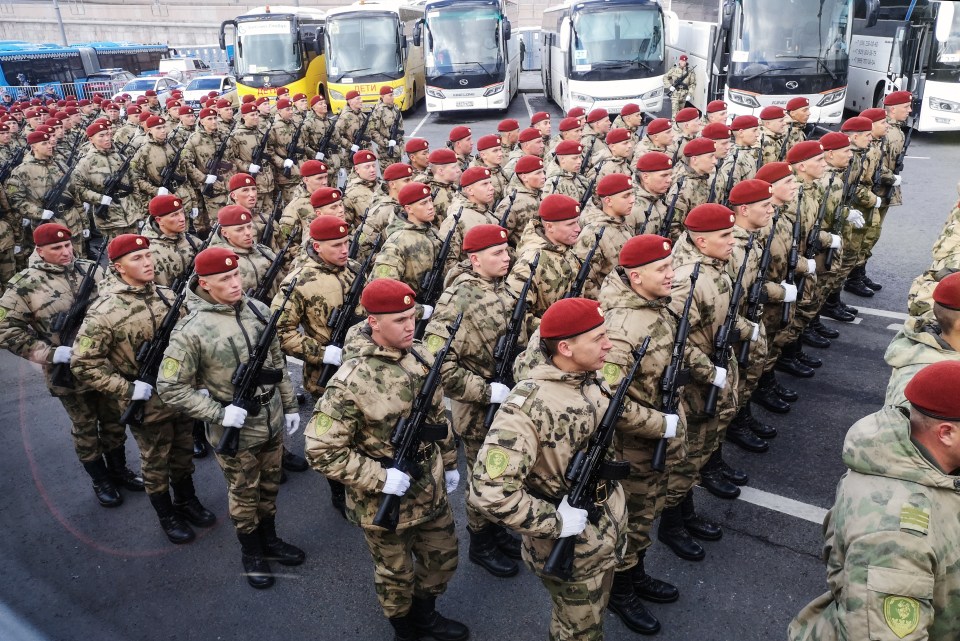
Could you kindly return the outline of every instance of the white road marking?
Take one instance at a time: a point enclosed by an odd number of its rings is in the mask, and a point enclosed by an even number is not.
[[[827,513],[825,509],[751,487],[741,487],[741,493],[739,499],[755,505],[776,511],[820,525]]]
[[[893,323],[895,324],[890,324],[887,326],[887,330],[898,331],[903,328],[902,324]]]
[[[910,159],[924,160],[928,160],[931,158],[929,157],[924,157],[907,155],[905,158]]]
[[[884,310],[856,306],[860,313],[892,319],[904,321],[910,318],[908,314],[900,312],[895,312]]]
[[[286,358],[287,362],[296,365],[303,366],[304,364],[305,363],[301,360],[291,356],[287,356]]]
[[[841,325],[847,325],[851,324],[853,325],[857,325],[861,323],[863,319],[859,317],[857,317],[852,321],[848,323],[841,321],[837,321],[824,316],[823,318],[837,323]]]
[[[529,94],[523,93],[523,98],[528,114],[529,118],[532,119],[534,112],[530,104],[529,99]]]
[[[408,138],[414,138],[422,127],[432,115],[432,112],[428,112],[421,120],[413,131]]]

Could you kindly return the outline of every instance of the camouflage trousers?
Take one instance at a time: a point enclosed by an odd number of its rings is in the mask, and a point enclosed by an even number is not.
[[[236,456],[227,456],[214,452],[222,471],[228,488],[228,507],[231,519],[238,532],[247,533],[253,532],[259,525],[261,518],[276,515],[276,500],[280,483],[283,440],[281,429],[267,441],[251,448],[238,450]]]
[[[486,435],[483,431],[483,423],[488,406],[474,403],[464,403],[456,401],[451,401],[452,416],[454,429],[462,440],[468,473],[471,473]],[[466,509],[467,523],[469,528],[475,532],[481,530],[491,522],[467,501]]]
[[[886,205],[874,210],[867,218],[867,224],[864,229],[864,236],[858,259],[858,266],[865,264],[872,255],[872,251],[880,237],[883,223],[885,219],[889,206]]]
[[[628,447],[618,448],[618,459],[630,462],[630,474],[621,483],[626,494],[627,518],[627,546],[623,561],[616,569],[622,572],[637,565],[640,556],[651,544],[650,532],[654,522],[659,516],[666,503],[669,476],[673,464],[685,457],[685,443],[681,435],[668,441],[667,464],[663,472],[657,472],[652,469],[653,452],[657,441],[648,440],[649,447],[636,448]]]
[[[602,641],[604,637],[603,628],[604,615],[612,587],[614,570],[610,569],[599,575],[580,581],[563,581],[552,577],[540,576],[542,582],[550,594],[553,605],[551,617],[549,641]]]
[[[758,340],[750,343],[748,355],[747,367],[740,367],[737,400],[737,409],[743,408],[749,403],[751,395],[755,390],[767,364],[768,341],[766,331],[761,317],[760,322],[760,331]],[[739,348],[739,344],[734,347]]]
[[[12,227],[5,220],[0,220],[0,285],[5,285],[17,272],[17,266],[14,252],[16,244]]]
[[[791,341],[789,332],[796,310],[796,304],[791,305],[791,311],[788,324],[784,326],[782,322],[783,303],[767,303],[764,308],[762,316],[762,325],[766,334],[766,341],[767,345],[766,360],[763,370],[767,371],[772,368],[781,354],[783,346]]]
[[[458,565],[458,546],[453,515],[448,503],[444,502],[443,506],[435,518],[417,525],[392,532],[377,528],[363,529],[365,540],[374,562],[374,579],[377,596],[385,616],[389,618],[403,616],[409,612],[414,596],[420,597],[439,596],[444,592]]]
[[[674,91],[670,97],[671,103],[671,119],[674,119],[679,111],[683,109],[686,105],[686,91]]]
[[[125,427],[119,423],[120,415],[114,403],[110,402],[99,392],[87,391],[57,397],[63,406],[71,422],[71,434],[78,459],[82,462],[90,462],[96,460],[107,452],[123,446],[126,440]]]
[[[843,234],[843,243],[840,270],[842,274],[847,275],[856,267],[860,264],[860,258],[868,227],[866,225],[860,229],[851,229],[851,232]],[[869,223],[872,216],[872,212],[864,212],[864,216]]]
[[[794,306],[794,313],[793,318],[786,332],[786,336],[783,344],[795,341],[820,310],[824,297],[820,293],[821,284],[818,273],[815,277],[805,276],[803,280],[803,289],[802,294]]]
[[[192,431],[193,420],[183,415],[178,414],[159,421],[152,421],[147,418],[141,426],[130,425],[130,429],[139,447],[142,475],[146,492],[151,495],[169,493],[170,483],[176,483],[190,477],[194,472]]]
[[[389,148],[377,149],[379,169],[379,174],[382,178],[384,172],[391,164],[403,162],[401,157],[400,148],[400,144],[392,149],[396,150],[392,154]]]

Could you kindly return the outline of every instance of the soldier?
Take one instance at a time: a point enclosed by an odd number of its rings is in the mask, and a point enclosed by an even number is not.
[[[503,151],[503,156],[506,157],[515,150],[519,140],[520,130],[520,124],[516,119],[508,118],[499,122],[497,130]]]
[[[532,114],[529,127],[537,129],[540,133],[543,141],[546,146],[549,143],[551,134],[552,127],[551,116],[549,112],[542,111]]]
[[[708,202],[710,185],[715,168],[715,142],[706,138],[697,138],[686,145],[683,152],[684,162],[676,165],[674,171],[675,189],[679,190],[679,195],[674,204],[673,217],[668,235],[672,238],[679,237],[686,217],[690,211],[697,206]]]
[[[545,153],[546,173],[547,177],[551,178],[561,173],[562,171],[558,164],[557,151],[557,147],[562,143],[566,141],[574,142],[579,144],[583,132],[582,123],[575,118],[565,118],[560,122],[558,135],[550,144],[548,152]]]
[[[363,232],[366,237],[371,238],[381,234],[385,236],[389,234],[388,230],[394,222],[400,207],[397,197],[401,189],[412,181],[413,170],[410,166],[403,163],[395,163],[388,166],[383,173],[383,179],[380,185],[380,193],[369,208],[365,222]]]
[[[733,153],[728,155],[720,167],[720,171],[727,177],[733,171],[733,184],[754,178],[759,167],[758,161],[759,151],[756,146],[759,135],[759,120],[754,116],[742,115],[734,118],[730,126],[733,137]]]
[[[190,273],[195,255],[201,245],[201,240],[186,232],[186,217],[182,201],[175,195],[165,195],[152,198],[148,209],[150,217],[143,229],[143,236],[149,241],[154,272],[153,282],[157,285],[172,288],[177,280]]]
[[[770,162],[785,161],[788,146],[786,134],[787,125],[785,112],[782,107],[775,106],[768,106],[761,110],[759,117],[761,125],[760,144],[760,166]]]
[[[462,172],[461,167],[454,152],[446,147],[432,151],[429,156],[430,166],[430,179],[429,183],[435,206],[435,226],[438,228],[446,218],[450,204],[459,192],[459,183]]]
[[[195,492],[192,476],[193,472],[192,421],[153,395],[153,385],[138,378],[140,369],[136,355],[143,343],[152,340],[174,297],[171,291],[152,282],[154,273],[149,240],[136,234],[122,234],[109,241],[108,255],[113,273],[100,285],[98,298],[90,307],[78,332],[73,348],[71,368],[75,376],[116,404],[115,415],[119,416],[131,402],[144,402],[144,416],[140,425],[130,422],[129,427],[139,447],[144,487],[165,534],[173,544],[192,542],[195,535],[190,525],[207,528],[213,526],[217,518],[199,502]],[[119,459],[123,452],[121,448],[116,455]]]
[[[448,139],[447,146],[456,154],[458,163],[464,172],[469,166],[473,149],[472,130],[468,127],[460,125],[451,129]]]
[[[703,127],[700,117],[700,111],[694,107],[688,107],[679,111],[674,118],[676,138],[676,146],[673,157],[674,163],[683,153],[687,144],[691,141],[698,137]]]
[[[200,127],[188,138],[182,153],[183,165],[192,184],[197,193],[201,195],[208,189],[210,196],[202,195],[203,207],[200,214],[194,222],[200,235],[205,236],[210,226],[208,212],[217,211],[227,204],[228,185],[230,177],[235,171],[234,164],[226,159],[226,146],[216,165],[211,173],[207,173],[211,162],[215,157],[220,146],[228,140],[229,132],[218,126],[217,115],[213,109],[202,109],[199,115]]]
[[[584,149],[585,156],[589,159],[587,163],[587,173],[592,174],[599,165],[611,157],[610,151],[604,140],[611,127],[611,121],[608,113],[605,109],[600,108],[590,111],[586,118],[586,124],[580,142]]]
[[[195,207],[192,190],[186,179],[182,157],[167,140],[169,131],[166,120],[158,116],[150,116],[146,122],[149,140],[136,151],[130,166],[130,173],[133,178],[134,191],[127,206],[138,212],[147,210],[149,201],[156,195],[165,195],[172,192],[181,198],[185,208],[193,215]],[[167,184],[163,184],[163,173],[173,161],[178,161]]]
[[[141,107],[145,110],[149,111],[154,115],[160,115],[162,110],[160,105],[159,98],[155,90],[147,90],[144,95],[146,99],[145,104]]]
[[[330,169],[329,174],[330,186],[336,186],[335,181],[341,166],[339,150],[336,146],[331,129],[335,127],[335,122],[329,118],[327,103],[323,95],[319,94],[310,99],[310,111],[306,116],[301,136],[306,150],[306,154],[316,160],[324,162]],[[327,141],[324,149],[320,149],[326,137]]]
[[[374,561],[378,600],[399,641],[411,641],[425,636],[452,641],[468,639],[469,632],[465,625],[441,616],[434,606],[457,568],[458,556],[454,519],[447,497],[459,484],[454,441],[450,439],[439,387],[429,401],[427,420],[447,431],[446,439],[423,443],[417,457],[424,474],[415,479],[395,467],[390,435],[398,419],[410,414],[412,394],[423,386],[433,354],[413,340],[416,313],[413,290],[392,279],[378,278],[365,287],[360,302],[369,315],[366,322],[354,329],[344,351],[344,364],[325,390],[306,431],[307,452],[314,469],[347,485],[347,518],[361,528]],[[384,495],[401,496],[399,522],[395,530],[386,530],[372,523]],[[391,392],[371,398],[371,386]]]
[[[503,169],[504,175],[508,181],[514,177],[516,163],[523,157],[529,155],[535,156],[543,159],[545,148],[543,140],[538,130],[534,128],[528,128],[519,133],[517,146],[510,154],[504,164]]]
[[[636,145],[634,157],[635,162],[646,153],[657,152],[673,155],[675,141],[674,138],[674,131],[670,121],[665,118],[658,118],[651,121],[647,126],[645,135]]]
[[[218,99],[215,104],[216,113],[219,121],[218,126],[220,134],[224,136],[229,136],[239,121],[235,118],[235,113],[233,107],[233,103],[227,99]]]
[[[294,109],[293,114],[293,119],[298,125],[307,117],[309,109],[308,99],[306,94],[301,92],[292,96],[291,101]]]
[[[487,135],[480,138],[476,143],[477,157],[470,167],[480,167],[488,170],[490,180],[494,190],[493,203],[498,203],[503,197],[507,181],[501,167],[505,156],[499,135]]]
[[[810,108],[809,99],[803,96],[799,96],[789,100],[785,108],[785,112],[788,117],[788,121],[785,144],[788,150],[797,144],[807,139],[806,132],[807,125],[810,117]]]
[[[468,502],[490,519],[521,534],[525,562],[545,586],[553,603],[550,630],[550,639],[603,639],[603,616],[614,580],[614,571],[625,542],[627,519],[624,491],[617,481],[601,481],[602,502],[591,506],[593,515],[588,524],[588,511],[570,506],[567,495],[570,489],[564,475],[572,458],[586,447],[609,403],[609,390],[595,377],[612,345],[605,332],[604,317],[597,301],[572,297],[555,303],[543,316],[538,352],[543,361],[531,370],[528,378],[517,383],[500,409],[478,455],[478,464],[473,468]],[[575,536],[571,576],[563,579],[544,573],[544,564],[558,539]],[[625,412],[617,427],[631,424],[632,413]]]
[[[583,297],[597,300],[603,281],[616,265],[622,247],[634,234],[634,228],[627,222],[635,202],[634,186],[630,177],[619,173],[607,175],[597,183],[596,193],[601,205],[599,213],[583,226],[576,244],[573,250],[581,262],[585,262],[596,244],[597,248],[592,258],[590,271],[582,292]],[[597,233],[602,233],[602,237],[598,240]]]
[[[257,189],[259,210],[269,209],[273,204],[276,181],[273,165],[265,156],[267,151],[258,159],[261,164],[254,163],[254,155],[260,148],[264,148],[269,140],[268,128],[261,126],[261,116],[253,103],[246,103],[240,107],[241,121],[231,135],[225,156],[233,162],[235,171],[239,173],[247,173],[255,178]]]
[[[589,181],[579,172],[583,162],[584,149],[581,144],[572,140],[564,140],[555,148],[555,159],[560,171],[550,178],[549,174],[543,190],[543,195],[556,194],[562,194],[581,202],[589,186]]]
[[[852,212],[856,210],[866,222],[872,219],[875,210],[883,205],[882,198],[872,192],[872,176],[877,166],[882,160],[879,147],[871,146],[874,123],[868,118],[854,117],[843,122],[840,131],[848,135],[853,153],[853,168],[850,175],[850,196],[848,203]],[[843,289],[858,296],[870,298],[874,295],[874,289],[865,283],[865,268],[861,263],[861,249],[864,243],[867,229],[865,221],[863,226],[850,233],[849,243],[845,243],[842,255],[841,271],[848,274]]]
[[[663,85],[665,92],[671,98],[672,117],[676,118],[677,114],[683,109],[687,101],[691,99],[696,89],[696,76],[688,65],[688,59],[686,54],[682,54],[679,58],[677,64],[672,67],[663,78]]]
[[[838,485],[835,503],[825,519],[824,558],[827,566],[829,591],[808,604],[789,625],[788,636],[791,641],[811,641],[825,639],[911,638],[945,641],[957,638],[958,620],[949,614],[958,607],[958,553],[954,542],[960,534],[954,514],[960,507],[955,488],[960,479],[955,475],[960,456],[955,435],[960,425],[960,408],[955,391],[960,379],[960,362],[933,363],[917,373],[903,391],[910,407],[887,407],[860,420],[848,430],[843,446],[843,460],[848,469]]]
[[[189,106],[176,108],[177,118],[177,124],[169,136],[171,143],[178,148],[185,144],[188,139],[196,130],[197,118],[197,113]]]
[[[636,235],[656,233],[663,226],[669,207],[666,197],[671,187],[674,168],[671,158],[666,154],[658,152],[648,152],[639,158],[635,166],[637,181],[634,207],[628,218],[628,223],[633,229]]]
[[[353,154],[352,161],[353,169],[349,175],[344,194],[344,204],[346,208],[347,221],[354,227],[361,223],[371,206],[377,192],[377,157],[372,151],[362,150]]]
[[[728,110],[727,103],[722,100],[713,100],[708,103],[706,108],[703,122],[704,126],[714,123],[727,124]]]
[[[225,427],[240,429],[239,447],[235,454],[217,453],[216,457],[227,482],[229,510],[241,547],[244,573],[250,586],[259,589],[268,588],[274,583],[269,560],[290,566],[302,564],[305,553],[276,535],[276,499],[280,483],[283,431],[290,435],[298,431],[300,419],[295,396],[278,341],[274,338],[254,402],[261,406],[255,414],[231,403],[235,392],[232,376],[240,364],[248,361],[249,356],[237,351],[240,345],[251,351],[265,328],[262,319],[270,315],[267,306],[246,297],[237,265],[238,256],[225,247],[211,247],[199,253],[194,262],[199,281],[188,286],[188,315],[181,320],[171,336],[157,382],[157,390],[163,402],[207,423],[208,441],[219,443]]]
[[[328,168],[324,162],[316,160],[309,160],[301,165],[300,172],[302,183],[295,192],[296,197],[284,206],[279,222],[280,234],[280,242],[285,243],[291,234],[295,237],[288,254],[295,257],[300,254],[301,245],[308,242],[310,224],[316,216],[316,207],[312,202],[312,195],[322,188],[329,189]],[[338,195],[336,199],[342,209],[342,196],[340,190],[334,190]]]
[[[542,191],[546,178],[543,160],[535,155],[521,157],[515,165],[515,172],[508,186],[509,195],[497,205],[494,215],[508,230],[510,246],[515,249],[519,244],[522,233],[533,220],[537,218]]]
[[[85,129],[91,143],[91,149],[77,164],[73,173],[73,190],[79,200],[95,215],[97,227],[106,236],[105,243],[117,235],[136,232],[141,213],[132,208],[128,200],[131,179],[128,174],[124,176],[121,185],[126,184],[126,188],[120,187],[111,194],[106,193],[107,183],[120,169],[124,163],[124,159],[115,149],[109,126],[101,121],[96,121]]]
[[[596,169],[595,175],[600,179],[610,174],[617,173],[632,177],[633,172],[632,161],[634,153],[634,140],[628,130],[623,128],[609,129],[604,141],[610,151],[610,157],[603,161]]]
[[[477,225],[486,224],[497,224],[499,219],[494,215],[495,188],[492,173],[488,168],[475,166],[468,169],[460,176],[460,196],[450,204],[453,215],[448,216],[441,225],[439,231],[440,237],[445,239],[452,229],[453,233],[446,266],[447,270],[467,258],[462,249],[465,233]],[[455,220],[456,213],[460,214],[459,220]],[[499,145],[494,149],[500,154]]]
[[[359,92],[352,90],[346,93],[346,106],[340,113],[335,126],[333,137],[337,146],[343,155],[341,159],[341,166],[348,167],[353,156],[366,147],[366,140],[370,138],[365,134],[364,139],[356,140],[365,123],[369,122],[370,114],[364,115],[362,108],[363,102]]]
[[[638,134],[642,127],[644,118],[640,106],[635,103],[631,102],[624,105],[617,116],[613,121],[612,128],[622,128],[627,129],[635,140],[639,139]]]
[[[282,202],[280,194],[266,210],[259,207],[260,199],[255,178],[249,174],[237,173],[232,176],[228,184],[228,205],[238,205],[248,210],[252,217],[254,239],[259,243],[274,250],[283,246],[280,241],[282,234],[277,220],[280,216]],[[265,237],[267,233],[266,226],[271,218],[275,221],[269,238]]]
[[[870,152],[871,161],[869,179],[870,189],[878,197],[878,203],[872,215],[868,217],[858,259],[858,267],[862,267],[864,272],[860,280],[869,290],[880,291],[883,287],[869,278],[866,273],[866,262],[872,254],[872,250],[880,236],[882,223],[889,208],[890,195],[893,189],[900,186],[900,177],[894,174],[896,155],[891,156],[890,145],[887,138],[890,127],[888,123],[887,113],[884,109],[872,108],[863,111],[860,115],[872,121]],[[903,143],[901,143],[896,145],[898,155]]]
[[[369,137],[377,146],[379,160],[381,172],[385,170],[388,165],[402,161],[400,151],[403,147],[403,117],[401,111],[395,104],[394,88],[384,85],[380,90],[380,97],[370,114],[367,130]]]
[[[277,114],[269,133],[268,156],[274,167],[277,187],[282,192],[284,202],[289,202],[293,197],[293,193],[299,183],[299,170],[296,163],[296,153],[288,158],[287,147],[292,142],[299,126],[294,122],[292,105],[288,99],[277,100]]]
[[[417,182],[421,182],[425,184],[429,183],[431,178],[429,170],[429,157],[430,153],[428,140],[421,138],[411,138],[405,144],[404,150],[407,155],[408,163],[413,169],[413,180]]]

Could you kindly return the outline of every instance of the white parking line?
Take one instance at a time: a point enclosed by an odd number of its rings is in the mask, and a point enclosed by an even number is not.
[[[856,307],[861,313],[891,319],[904,321],[908,319],[909,315],[905,313],[870,308],[857,306]]]
[[[863,319],[857,316],[853,321],[849,322],[837,321],[835,319],[831,319],[827,317],[822,317],[837,323],[841,325],[846,325],[850,324],[855,325],[859,325]]]
[[[413,131],[409,136],[409,138],[415,137],[421,128],[427,121],[431,117],[432,113],[427,113],[421,120]]]
[[[910,159],[924,160],[928,160],[931,158],[929,157],[924,157],[907,155],[905,158]]]
[[[902,324],[895,323],[893,324],[889,324],[887,327],[888,330],[898,331],[902,329],[903,328]]]
[[[532,119],[534,112],[530,104],[529,99],[529,94],[525,93],[521,95],[523,95],[523,99],[528,113],[528,118]]]
[[[749,503],[776,511],[817,524],[822,524],[827,512],[825,509],[761,490],[749,487],[741,487],[741,493],[739,499]]]

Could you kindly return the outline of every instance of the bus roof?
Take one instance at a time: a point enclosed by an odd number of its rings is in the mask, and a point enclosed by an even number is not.
[[[408,9],[418,11],[422,11],[425,4],[424,0],[358,0],[352,4],[338,7],[331,9],[327,12],[327,18],[343,14],[363,12],[388,12],[397,13],[402,9]]]
[[[138,50],[166,50],[168,45],[156,44],[147,44],[127,42],[126,41],[120,42],[98,41],[97,42],[75,43],[71,43],[70,47],[78,47],[82,46],[91,47],[98,51],[103,50],[119,50],[123,51]]]
[[[543,12],[568,9],[576,5],[591,5],[618,4],[651,5],[658,5],[657,0],[567,0],[563,3],[547,7]]]
[[[325,10],[295,6],[279,5],[266,5],[253,8],[237,17],[254,16],[269,14],[291,14],[318,19],[323,19],[326,14]]]

